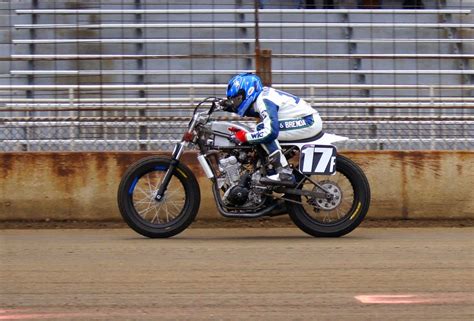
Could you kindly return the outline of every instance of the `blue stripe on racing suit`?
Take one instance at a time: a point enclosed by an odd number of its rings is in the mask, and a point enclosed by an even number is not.
[[[247,134],[247,139],[249,143],[261,143],[265,144],[270,143],[276,139],[277,139],[279,132],[278,109],[279,109],[278,105],[267,99],[262,100],[265,104],[265,110],[260,112],[260,116],[262,120],[263,128],[261,126],[255,131]]]

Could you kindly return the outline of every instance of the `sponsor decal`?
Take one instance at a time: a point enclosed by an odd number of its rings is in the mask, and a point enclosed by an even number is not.
[[[247,96],[250,96],[255,90],[255,88],[254,87],[250,87],[247,92]]]
[[[263,132],[254,132],[256,133],[252,133],[251,136],[252,139],[258,139],[263,137]]]
[[[298,128],[303,127],[307,125],[305,120],[303,119],[296,119],[298,120],[293,120],[280,122],[280,129],[285,129]]]

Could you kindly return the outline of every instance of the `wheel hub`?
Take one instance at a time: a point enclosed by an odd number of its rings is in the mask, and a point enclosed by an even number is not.
[[[341,204],[342,200],[342,191],[338,184],[334,182],[330,181],[324,181],[319,184],[327,191],[326,198],[314,198],[312,201],[313,205],[323,210],[332,210],[336,208]],[[316,185],[313,189],[313,193],[320,189]]]

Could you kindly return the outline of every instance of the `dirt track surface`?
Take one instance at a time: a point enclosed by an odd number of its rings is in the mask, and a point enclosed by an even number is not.
[[[205,320],[472,320],[474,316],[474,237],[474,228],[400,228],[396,229],[374,228],[359,228],[348,236],[337,239],[318,239],[307,236],[295,228],[247,229],[191,229],[172,239],[160,240],[146,239],[127,229],[63,230],[0,230],[0,320],[118,320]]]

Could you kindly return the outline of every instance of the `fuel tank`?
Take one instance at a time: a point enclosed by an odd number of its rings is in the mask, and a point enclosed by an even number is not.
[[[238,122],[220,121],[214,121],[211,125],[211,129],[214,134],[214,146],[219,147],[231,147],[236,145],[228,139],[233,133],[227,129],[233,127],[243,130],[248,131],[252,131],[252,128],[248,126]]]

